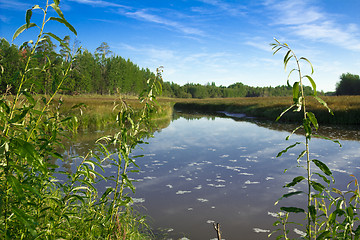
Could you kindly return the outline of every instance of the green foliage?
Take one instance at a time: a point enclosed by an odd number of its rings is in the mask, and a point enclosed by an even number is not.
[[[215,83],[207,84],[203,85],[190,83],[183,86],[181,86],[175,83],[163,82],[164,96],[182,98],[197,98],[201,99],[208,98],[224,98],[247,97],[259,97],[282,96],[288,96],[292,95],[292,87],[287,86],[267,87],[253,87],[245,85],[239,82],[234,84],[229,85],[228,87],[220,86],[216,86]],[[310,93],[314,90],[307,86],[304,86],[304,90],[306,93]]]
[[[76,56],[71,53],[66,41],[50,33],[43,33],[47,21],[55,21],[64,25],[76,34],[75,30],[65,19],[58,5],[59,1],[55,1],[51,4],[47,1],[44,8],[37,5],[26,12],[26,23],[15,32],[14,39],[25,30],[36,25],[31,22],[32,10],[43,10],[44,19],[39,28],[38,38],[27,49],[24,68],[20,69],[17,87],[13,96],[9,89],[1,96],[0,105],[0,239],[149,239],[148,234],[142,234],[146,229],[144,218],[136,215],[131,207],[132,200],[127,192],[136,190],[128,176],[128,167],[135,164],[134,157],[130,157],[131,151],[149,135],[149,115],[152,111],[157,96],[161,91],[159,80],[161,76],[160,69],[157,76],[149,79],[147,87],[140,96],[140,101],[144,104],[139,113],[126,106],[125,102],[120,106],[117,121],[121,130],[113,136],[106,136],[98,140],[98,148],[84,156],[76,156],[81,161],[73,174],[58,169],[57,161],[64,160],[58,150],[62,148],[62,140],[70,137],[77,128],[77,118],[61,114],[60,109],[63,103],[60,98],[58,104],[54,104],[53,100],[70,74],[71,67],[76,60]],[[38,50],[52,47],[51,38],[56,39],[63,48],[66,58],[58,72],[53,72],[53,57],[43,53],[49,50]],[[52,82],[52,94],[47,97],[31,95],[34,79],[33,71],[37,74],[45,73],[44,80]],[[116,176],[104,177],[102,163],[110,160],[118,169]],[[113,182],[115,187],[109,188],[102,194],[94,187],[101,181]],[[48,17],[48,11],[51,6],[59,17]],[[117,145],[116,152],[109,152],[107,143]]]
[[[345,73],[347,74],[342,74],[340,77],[340,82],[337,83],[336,88],[336,95],[360,95],[360,79],[359,75],[349,74],[351,73]]]
[[[322,137],[313,133],[319,129],[318,122],[314,113],[307,111],[307,105],[308,97],[313,97],[332,114],[332,112],[324,101],[317,96],[316,85],[312,77],[308,75],[303,75],[300,66],[300,62],[304,61],[310,65],[312,75],[314,70],[310,61],[304,57],[298,58],[290,47],[285,43],[281,43],[275,39],[275,43],[271,44],[274,54],[283,48],[287,51],[284,57],[284,67],[286,68],[290,60],[294,60],[296,68],[292,69],[289,74],[288,83],[291,75],[294,71],[298,73],[298,79],[293,85],[293,104],[279,115],[278,120],[287,112],[292,109],[297,112],[302,112],[302,123],[285,139],[289,141],[290,135],[302,128],[305,140],[303,143],[305,147],[297,159],[298,165],[306,170],[305,176],[297,176],[289,183],[283,187],[287,188],[296,186],[301,188],[300,183],[306,181],[307,199],[306,209],[300,208],[293,206],[280,208],[285,213],[279,213],[279,219],[276,223],[276,225],[282,224],[283,228],[277,228],[271,235],[278,232],[284,232],[276,238],[279,239],[289,239],[287,226],[290,222],[287,221],[290,213],[305,213],[306,217],[305,223],[299,225],[304,225],[305,229],[303,238],[308,239],[359,239],[359,230],[358,223],[359,219],[356,212],[359,199],[359,185],[355,177],[354,183],[356,191],[343,192],[334,188],[330,189],[330,185],[334,180],[331,171],[325,163],[316,159],[310,159],[310,152],[309,147],[312,136]],[[304,94],[303,84],[304,79],[308,80],[312,86],[313,92],[309,95]],[[296,191],[296,192],[284,194],[279,200],[298,195],[303,193],[303,191]],[[301,143],[297,142],[278,153],[278,157],[285,153],[290,149]],[[300,165],[300,159],[304,158],[305,165]],[[352,195],[348,201],[345,195]],[[332,141],[340,145],[339,141],[333,140]],[[320,180],[316,180],[314,175],[318,176]],[[323,136],[323,139],[331,140]]]
[[[58,83],[56,78],[61,72],[64,65],[71,61],[73,71],[69,73],[63,84],[60,93],[71,94],[77,94],[82,93],[91,94],[95,93],[100,94],[116,94],[117,92],[125,94],[138,95],[146,86],[147,79],[156,77],[149,69],[140,69],[137,65],[130,61],[118,56],[108,56],[111,52],[107,43],[102,43],[94,55],[90,51],[78,49],[77,58],[72,60],[68,57],[75,54],[76,46],[79,42],[74,42],[72,48],[70,45],[71,40],[69,35],[62,38],[50,32],[46,32],[43,37],[36,42],[35,55],[28,64],[31,70],[26,77],[33,79],[24,86],[29,89],[34,93],[48,94],[54,92],[53,86]],[[23,44],[19,49],[14,45],[10,45],[3,37],[0,42],[0,64],[5,71],[1,76],[0,85],[0,92],[5,93],[7,88],[11,88],[12,93],[15,93],[19,86],[20,72],[24,68],[34,42],[30,41]],[[56,51],[57,47],[53,42],[53,39],[57,41],[60,48],[59,52]],[[26,23],[20,28],[19,33],[23,32],[26,28]],[[61,18],[48,18],[59,22]]]

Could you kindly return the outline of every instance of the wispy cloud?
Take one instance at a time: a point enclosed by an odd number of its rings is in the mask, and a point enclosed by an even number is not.
[[[6,23],[9,21],[9,18],[5,17],[7,16],[1,15],[0,16],[0,21]]]
[[[348,24],[346,25],[338,23],[333,17],[312,4],[312,2],[304,0],[282,1],[277,1],[269,0],[264,3],[272,13],[273,25],[281,25],[286,27],[292,33],[305,39],[336,45],[346,49],[360,51],[360,38],[358,33],[358,25],[354,24]]]
[[[85,4],[93,6],[102,7],[115,7],[129,9],[129,7],[124,5],[119,4],[111,2],[99,0],[68,0],[71,1],[83,4]]]
[[[31,8],[32,6],[32,4],[20,2],[15,0],[10,1],[8,0],[0,0],[0,8],[3,9],[7,9],[23,11],[24,9]]]
[[[148,13],[146,9],[142,9],[132,12],[129,11],[125,13],[126,16],[140,20],[159,24],[182,32],[186,34],[197,35],[202,36],[205,34],[199,29],[187,26],[179,22],[164,18],[157,15],[152,14]]]
[[[117,13],[128,17],[147,22],[158,24],[190,35],[196,35],[203,36],[204,34],[202,31],[196,28],[188,26],[178,21],[176,21],[159,16],[155,14],[149,13],[149,9],[137,9],[133,7],[119,4],[107,1],[97,0],[69,0],[71,1],[96,7],[113,7],[118,8]]]
[[[232,5],[224,1],[216,0],[199,0],[199,1],[213,6],[222,11],[226,12],[231,15],[233,16],[244,15],[245,13],[245,11],[244,11],[246,8],[240,4]],[[200,8],[195,8],[192,10],[197,11],[204,11],[202,12],[206,11]]]

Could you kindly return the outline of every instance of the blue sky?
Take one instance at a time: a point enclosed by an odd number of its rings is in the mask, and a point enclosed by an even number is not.
[[[307,57],[314,65],[315,72],[313,76],[319,90],[334,91],[340,75],[347,72],[360,75],[360,0],[256,0],[232,1],[214,0],[147,0],[143,1],[129,0],[61,0],[60,6],[67,20],[76,28],[81,46],[92,52],[103,42],[107,42],[114,54],[130,59],[141,67],[148,68],[153,71],[159,66],[164,66],[164,80],[180,84],[193,83],[204,84],[214,82],[218,85],[227,86],[238,81],[251,86],[274,86],[286,84],[287,73],[285,73],[282,63],[284,52],[273,56],[270,45],[274,37],[289,44],[299,56]],[[43,6],[46,0],[0,0],[0,36],[10,41],[15,30],[25,23],[25,10],[36,4]],[[70,31],[58,24],[50,24],[47,30],[54,32],[60,36],[70,35],[74,39]],[[31,29],[13,42],[18,45],[27,40],[34,39],[37,34],[35,29]],[[41,15],[39,11],[33,14],[33,22],[39,22]],[[310,74],[309,69],[304,67],[305,74]]]

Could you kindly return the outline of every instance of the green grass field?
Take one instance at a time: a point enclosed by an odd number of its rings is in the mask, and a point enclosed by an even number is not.
[[[198,99],[164,98],[158,98],[159,104],[161,111],[153,118],[162,119],[171,117],[172,109],[174,107],[179,110],[193,112],[191,111],[211,113],[219,111],[225,111],[235,113],[243,113],[249,116],[270,120],[275,120],[283,110],[289,107],[292,103],[292,97],[246,97],[244,98],[220,98]],[[119,97],[107,95],[79,95],[77,96],[61,96],[64,103],[62,107],[63,112],[78,114],[80,113],[80,109],[71,109],[72,106],[83,103],[82,111],[83,115],[81,119],[82,123],[85,127],[94,126],[98,129],[108,125],[116,116],[117,112],[115,106],[121,102]],[[323,124],[352,125],[360,125],[360,96],[330,96],[322,97],[335,114],[331,115],[325,107],[319,103],[314,98],[308,97],[307,100],[308,111],[314,112],[319,122]],[[142,107],[137,98],[130,96],[121,97],[127,104],[135,109]],[[281,118],[281,121],[292,122],[296,121],[301,113],[290,111]],[[60,96],[55,99],[60,99]]]

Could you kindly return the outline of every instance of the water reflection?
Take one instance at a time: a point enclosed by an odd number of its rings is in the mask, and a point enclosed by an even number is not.
[[[259,122],[253,119],[235,119],[210,116],[191,115],[174,113],[174,118],[169,126],[155,133],[155,137],[148,140],[149,144],[136,151],[133,155],[146,154],[136,161],[141,171],[130,176],[137,180],[135,200],[145,208],[139,208],[143,213],[150,216],[150,223],[155,228],[166,228],[170,237],[176,239],[185,236],[189,239],[214,239],[216,235],[212,226],[212,222],[220,222],[224,239],[232,239],[266,239],[269,232],[274,229],[272,225],[274,221],[273,214],[279,209],[273,205],[276,200],[287,191],[282,186],[296,176],[304,173],[302,168],[297,167],[296,158],[303,149],[300,145],[279,158],[275,158],[277,153],[293,142],[304,140],[301,136],[295,135],[288,141],[284,140],[294,126],[288,125]],[[350,180],[349,174],[358,175],[359,148],[360,144],[356,141],[342,140],[343,147],[339,148],[335,143],[314,138],[311,142],[312,157],[326,162],[334,173],[339,188],[344,189]],[[84,141],[85,145],[73,146],[71,150],[79,154],[85,149],[89,147],[92,140]],[[282,204],[296,204],[296,198],[289,200],[284,200]],[[347,136],[344,129],[338,134]],[[350,130],[349,136],[354,134],[355,130]],[[111,166],[105,169],[111,174]],[[300,202],[306,197],[298,196]],[[284,168],[289,170],[284,174]]]

